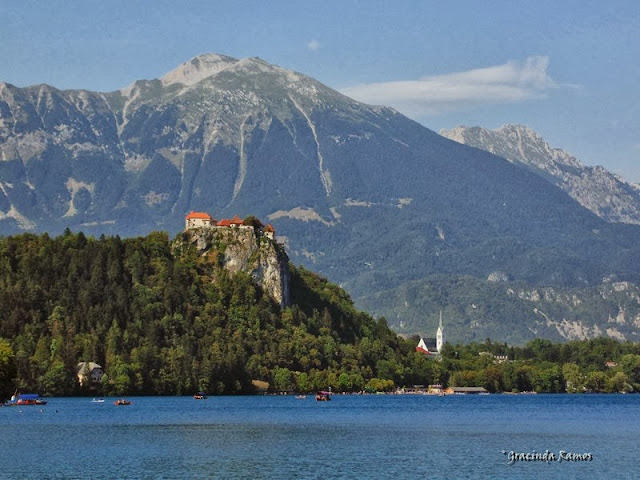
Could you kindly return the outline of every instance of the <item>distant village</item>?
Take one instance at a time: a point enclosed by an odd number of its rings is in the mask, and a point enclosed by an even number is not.
[[[259,221],[257,225],[246,225],[242,219],[237,214],[231,219],[225,219],[217,220],[205,212],[195,212],[193,211],[185,216],[185,230],[200,228],[228,228],[251,229],[255,231],[259,229],[257,233],[262,234],[273,241],[275,237],[275,228],[270,224],[263,226]]]

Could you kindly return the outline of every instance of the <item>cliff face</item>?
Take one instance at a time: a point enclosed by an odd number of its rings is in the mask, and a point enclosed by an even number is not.
[[[251,275],[266,293],[283,308],[290,305],[290,276],[288,266],[288,258],[283,248],[274,241],[262,235],[256,235],[253,228],[205,227],[187,230],[185,234],[190,244],[194,245],[201,256],[206,257],[209,261],[216,262],[231,273],[244,272]]]
[[[447,338],[452,342],[482,342],[487,338],[500,338],[510,344],[523,344],[536,338],[544,338],[559,342],[606,337],[621,341],[637,342],[640,337],[640,287],[636,284],[611,277],[604,280],[601,285],[573,288],[542,286],[534,287],[501,279],[501,272],[495,272],[494,278],[487,281],[470,277],[450,277],[440,276],[405,284],[398,288],[364,298],[363,303],[367,309],[379,311],[387,320],[390,327],[400,333],[411,334],[417,332],[425,336],[433,336],[438,325],[440,310],[437,305],[442,298],[448,299],[442,311]]]
[[[490,130],[479,127],[458,127],[451,130],[444,130],[439,132],[444,136],[460,143],[482,149],[505,158],[514,163],[523,165],[563,190],[583,206],[608,222],[616,222],[632,224],[640,224],[640,186],[628,182],[600,166],[586,166],[568,153],[560,149],[553,148],[531,129],[520,125],[505,125],[498,130]]]

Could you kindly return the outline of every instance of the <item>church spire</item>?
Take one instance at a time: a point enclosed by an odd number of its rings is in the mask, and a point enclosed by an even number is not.
[[[440,353],[444,344],[444,337],[442,321],[442,310],[440,310],[439,326],[437,330],[436,339],[436,348],[438,353]]]

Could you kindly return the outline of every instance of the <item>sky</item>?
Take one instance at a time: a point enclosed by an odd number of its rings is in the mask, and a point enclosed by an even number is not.
[[[505,124],[528,125],[554,147],[568,151],[586,165],[601,165],[629,181],[640,183],[640,1],[541,0],[371,1],[339,0],[306,1],[180,0],[1,0],[0,5],[0,80],[21,87],[45,83],[60,89],[118,90],[140,79],[157,78],[198,54],[213,52],[238,58],[259,57],[270,63],[306,74],[362,102],[392,107],[436,132],[462,125],[495,129]]]

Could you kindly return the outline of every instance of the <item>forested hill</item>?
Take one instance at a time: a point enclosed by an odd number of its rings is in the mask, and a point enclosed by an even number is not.
[[[337,390],[360,390],[368,386],[417,383],[418,377],[424,379],[430,362],[412,352],[412,347],[387,328],[386,322],[355,310],[347,293],[316,274],[290,265],[291,305],[284,310],[245,271],[231,273],[220,265],[220,256],[204,255],[181,234],[171,242],[166,233],[155,232],[139,238],[101,237],[97,239],[68,231],[56,238],[29,234],[0,238],[0,336],[8,340],[14,355],[17,377],[13,387],[53,395],[82,394],[75,375],[78,362],[96,362],[105,368],[106,375],[97,387],[101,394],[188,394],[199,390],[220,394],[251,393],[253,380],[268,381],[272,389],[309,391],[331,387]],[[227,247],[217,244],[221,252]]]

